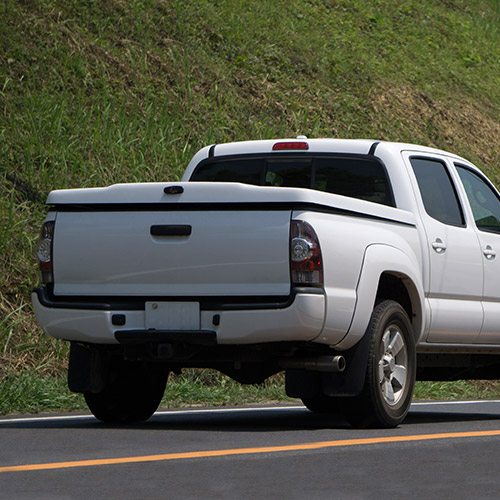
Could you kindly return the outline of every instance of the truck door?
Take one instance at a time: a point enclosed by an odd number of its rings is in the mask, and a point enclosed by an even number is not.
[[[481,330],[483,319],[482,297],[483,289],[483,273],[481,251],[475,229],[466,224],[463,210],[446,160],[438,155],[418,154],[407,153],[406,158],[413,181],[419,211],[427,237],[428,276],[423,278],[427,301],[430,308],[430,323],[428,327],[427,342],[444,343],[471,343],[475,342]]]
[[[460,177],[472,211],[480,246],[484,272],[484,287],[483,298],[484,322],[480,335],[477,340],[478,343],[487,344],[500,344],[500,201],[498,193],[487,179],[471,168],[464,165],[454,164]]]

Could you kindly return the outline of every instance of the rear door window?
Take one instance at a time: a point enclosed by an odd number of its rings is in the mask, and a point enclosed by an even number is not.
[[[444,224],[463,227],[465,223],[463,214],[456,191],[451,179],[446,165],[441,161],[427,158],[411,158],[410,161],[417,180],[425,210],[429,216]]]

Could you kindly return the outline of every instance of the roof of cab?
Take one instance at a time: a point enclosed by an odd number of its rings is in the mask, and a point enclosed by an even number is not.
[[[205,147],[195,155],[189,164],[182,178],[183,181],[188,181],[195,168],[200,162],[210,157],[218,157],[245,154],[274,154],[286,152],[299,154],[330,153],[361,154],[376,154],[377,148],[383,145],[384,149],[390,149],[394,151],[417,151],[423,153],[443,154],[461,159],[457,156],[441,150],[413,144],[399,143],[366,139],[338,139],[326,138],[310,139],[303,136],[297,138],[243,141],[218,144]],[[307,149],[291,149],[274,151],[273,148],[277,143],[307,143]]]

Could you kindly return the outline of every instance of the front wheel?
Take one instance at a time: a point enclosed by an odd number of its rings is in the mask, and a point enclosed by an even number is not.
[[[354,427],[395,427],[404,420],[410,408],[415,380],[416,370],[416,364],[415,343],[411,323],[404,309],[396,301],[388,300],[378,304],[374,309],[366,335],[370,335],[370,350],[363,392],[358,397],[346,399],[344,408],[347,419]]]
[[[159,405],[163,396],[169,371],[160,364],[126,361],[116,358],[111,360],[111,364],[109,368],[109,379],[103,391],[96,393],[84,393],[86,402],[90,410],[96,418],[106,423],[123,424],[145,421],[155,412]]]

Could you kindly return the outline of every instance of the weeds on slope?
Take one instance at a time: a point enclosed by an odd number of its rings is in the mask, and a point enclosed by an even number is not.
[[[166,181],[178,179],[192,155],[202,146],[216,142],[290,136],[369,137],[416,142],[443,147],[477,160],[494,179],[500,180],[497,164],[500,141],[498,130],[500,72],[498,50],[500,43],[500,12],[497,0],[416,1],[310,0],[213,3],[208,0],[76,2],[57,0],[23,1],[5,0],[0,8],[0,258],[0,379],[26,371],[49,377],[65,372],[67,346],[41,334],[29,305],[31,289],[38,283],[34,255],[39,228],[45,215],[44,200],[51,189],[100,186],[118,182]]]

